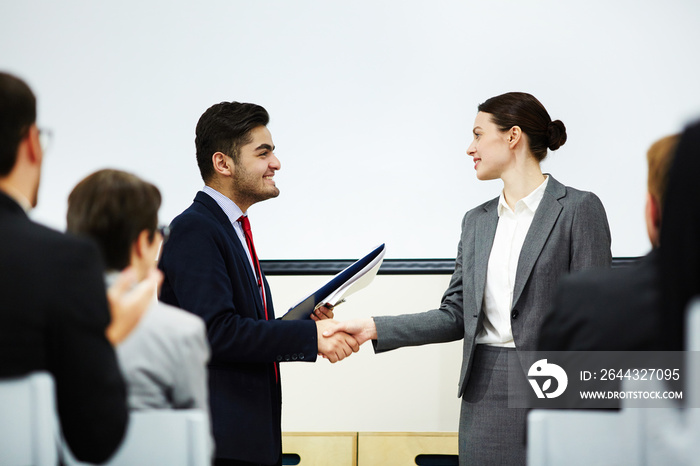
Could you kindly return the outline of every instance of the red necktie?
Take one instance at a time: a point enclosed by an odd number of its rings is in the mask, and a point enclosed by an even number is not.
[[[248,218],[246,215],[239,217],[238,221],[240,222],[243,229],[246,241],[254,266],[257,277],[257,282],[262,298],[265,316],[265,320],[269,320],[268,311],[266,301],[266,295],[263,284],[260,264],[255,249],[250,223]],[[277,363],[273,363],[275,368],[276,381],[279,381]]]

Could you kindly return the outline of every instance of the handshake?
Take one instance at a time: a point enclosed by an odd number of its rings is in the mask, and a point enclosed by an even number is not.
[[[340,361],[349,356],[354,352],[357,352],[362,344],[369,340],[377,338],[376,327],[372,318],[352,320],[340,322],[333,320],[333,311],[323,306],[314,312],[312,319],[316,321],[318,338],[318,354],[333,363]]]

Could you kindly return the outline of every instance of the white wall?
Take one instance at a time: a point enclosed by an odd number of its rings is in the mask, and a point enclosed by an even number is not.
[[[466,210],[499,194],[500,182],[476,182],[466,151],[477,104],[489,97],[514,89],[534,93],[569,129],[569,141],[543,165],[563,183],[598,193],[609,212],[615,256],[642,255],[648,248],[643,219],[646,168],[643,154],[650,143],[700,114],[700,93],[697,88],[700,3],[691,0],[643,1],[421,1],[214,0],[198,2],[156,1],[29,0],[3,2],[0,8],[0,68],[24,76],[39,96],[39,123],[55,130],[55,145],[47,156],[36,218],[58,228],[64,227],[65,201],[71,188],[86,174],[107,166],[131,170],[160,185],[165,196],[161,219],[168,221],[186,207],[201,186],[194,158],[194,126],[207,106],[223,100],[252,101],[266,106],[272,115],[271,130],[284,168],[277,177],[282,196],[251,208],[258,249],[264,259],[355,258],[375,244],[387,242],[389,258],[451,257],[455,255],[461,217]]]
[[[699,70],[700,2],[690,0],[644,1],[591,0],[586,2],[493,0],[381,1],[260,0],[160,1],[27,0],[0,3],[0,69],[24,76],[39,96],[39,123],[54,130],[56,143],[47,155],[36,219],[63,229],[67,194],[82,177],[101,167],[116,167],[132,171],[160,185],[164,195],[162,220],[168,221],[187,206],[201,185],[194,159],[194,126],[207,106],[223,100],[250,101],[264,105],[272,114],[271,131],[284,167],[277,177],[282,196],[251,208],[258,250],[262,259],[356,258],[380,242],[387,242],[387,258],[455,257],[462,213],[499,193],[500,182],[476,182],[466,150],[477,105],[488,97],[516,89],[532,93],[568,127],[569,141],[543,165],[563,183],[598,193],[609,212],[615,256],[641,255],[648,249],[643,219],[646,168],[644,154],[650,143],[700,115]],[[344,363],[283,364],[285,431],[322,430],[455,431],[458,417],[457,383],[462,342],[374,354],[369,345]],[[422,311],[438,305],[449,276],[378,276],[374,284],[338,309],[338,318]],[[279,313],[328,277],[270,277]]]
[[[336,364],[320,359],[314,363],[282,363],[281,370],[283,389],[283,431],[339,431],[362,432],[373,431],[456,432],[458,427],[460,401],[457,397],[459,374],[462,356],[462,341],[450,343],[404,348],[375,355],[370,342],[362,346],[359,352]],[[369,287],[352,296],[334,311],[336,318],[342,320],[380,315],[395,315],[425,311],[437,307],[450,279],[450,275],[379,275]],[[280,315],[306,295],[327,281],[329,277],[312,276],[302,277],[274,276],[268,278],[273,293],[276,314]]]

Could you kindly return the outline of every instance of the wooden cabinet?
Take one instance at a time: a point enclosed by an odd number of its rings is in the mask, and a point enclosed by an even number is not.
[[[283,451],[285,455],[284,465],[315,466],[402,466],[413,465],[448,466],[457,464],[458,446],[457,433],[403,433],[399,432],[319,433],[283,433]]]
[[[357,433],[340,432],[316,433],[310,432],[308,433],[283,433],[282,440],[282,445],[284,457],[283,465],[316,466],[357,466]]]

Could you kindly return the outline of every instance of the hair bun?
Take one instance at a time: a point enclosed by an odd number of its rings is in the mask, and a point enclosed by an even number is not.
[[[553,151],[556,150],[565,143],[567,139],[566,128],[562,121],[556,120],[549,123],[547,130],[548,142],[548,148]]]

